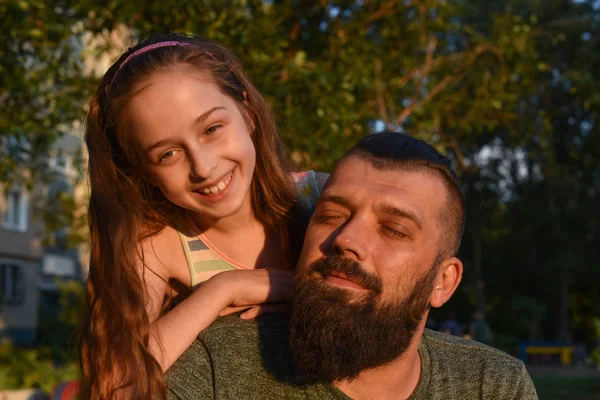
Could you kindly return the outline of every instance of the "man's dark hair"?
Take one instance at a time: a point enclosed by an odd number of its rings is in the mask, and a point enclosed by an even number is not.
[[[352,156],[356,156],[368,162],[376,168],[381,170],[398,169],[412,171],[423,170],[435,173],[442,179],[448,194],[445,207],[441,211],[438,217],[443,234],[438,257],[450,257],[456,255],[462,239],[465,223],[465,212],[464,201],[457,176],[452,169],[450,160],[443,156],[432,146],[424,141],[396,132],[385,131],[380,133],[372,134],[361,138],[356,145],[345,154],[342,159]]]

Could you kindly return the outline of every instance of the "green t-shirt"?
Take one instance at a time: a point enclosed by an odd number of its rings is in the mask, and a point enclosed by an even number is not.
[[[192,345],[166,373],[168,399],[337,399],[350,399],[332,384],[325,383],[302,386],[293,384],[296,376],[288,344],[288,321],[284,315],[269,314],[252,321],[241,320],[236,315],[220,318],[201,334]],[[410,399],[448,400],[491,399],[497,400],[510,399],[537,399],[535,388],[522,362],[496,349],[475,342],[454,337],[426,329],[419,348],[422,363],[421,378]]]

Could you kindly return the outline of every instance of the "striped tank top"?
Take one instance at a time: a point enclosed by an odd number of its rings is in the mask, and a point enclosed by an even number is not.
[[[241,269],[248,269],[248,268],[236,262],[218,250],[202,233],[196,236],[188,236],[181,232],[179,234],[190,272],[192,287],[206,280],[220,272],[228,270]],[[298,200],[302,206],[306,208],[311,215],[316,205],[321,189],[317,183],[315,172],[311,170],[306,172],[293,173],[292,177],[297,187],[298,195]]]

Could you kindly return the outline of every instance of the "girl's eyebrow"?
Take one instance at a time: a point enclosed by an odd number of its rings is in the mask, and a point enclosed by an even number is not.
[[[226,110],[226,107],[222,106],[215,106],[206,112],[202,114],[192,122],[191,126],[195,126],[202,123],[214,112],[220,110]]]
[[[227,109],[223,106],[216,106],[205,112],[198,117],[192,122],[192,126],[195,126],[203,122],[214,112],[218,110],[223,110]],[[168,138],[157,141],[145,148],[145,152],[148,153],[155,149],[164,145],[172,141]]]

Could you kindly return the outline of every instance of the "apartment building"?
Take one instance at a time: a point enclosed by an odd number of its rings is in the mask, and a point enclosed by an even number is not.
[[[54,173],[54,178],[48,183],[37,185],[30,191],[19,185],[6,186],[0,183],[0,241],[0,340],[9,339],[16,345],[27,346],[35,345],[40,339],[38,329],[40,319],[52,320],[59,311],[59,287],[61,282],[83,279],[83,270],[80,258],[80,249],[70,249],[66,242],[67,230],[45,233],[43,223],[39,218],[39,207],[47,198],[52,198],[62,191],[72,194],[84,190],[76,184],[77,173],[74,162],[77,157],[81,155],[81,137],[75,134],[68,134],[58,140],[52,150],[49,167]],[[43,238],[51,236],[50,243],[44,243]]]

